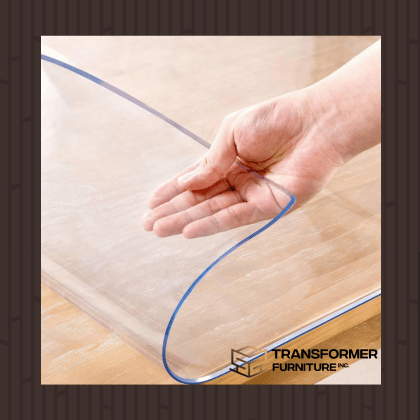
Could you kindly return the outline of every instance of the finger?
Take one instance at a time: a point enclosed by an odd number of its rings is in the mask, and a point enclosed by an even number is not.
[[[234,186],[236,191],[245,199],[243,200],[257,205],[260,210],[266,214],[270,213],[270,217],[274,217],[290,203],[290,196],[287,194],[275,183],[255,172],[249,172],[237,165],[233,165],[231,170],[227,173],[226,178],[230,184]]]
[[[209,151],[196,169],[189,174],[186,174],[178,179],[179,185],[183,188],[191,190],[195,190],[207,188],[225,176],[226,173],[235,161],[237,154],[233,132],[233,122],[229,119],[225,119],[221,125],[214,141]]]
[[[188,173],[192,171],[198,166],[200,162],[197,162],[193,165],[192,165],[176,175],[163,185],[156,190],[149,199],[147,205],[149,209],[153,209],[166,202],[185,191],[187,190],[181,187],[178,181],[179,176]]]
[[[147,231],[153,230],[155,222],[160,219],[178,213],[203,202],[225,191],[230,188],[228,182],[225,180],[221,180],[211,187],[200,191],[186,191],[176,196],[171,200],[160,205],[145,215],[142,220],[143,228]]]
[[[153,230],[156,235],[160,237],[165,237],[182,233],[185,226],[195,221],[212,215],[224,209],[232,206],[241,202],[240,195],[232,191],[226,191],[220,194],[184,211],[163,218],[156,221],[153,227]]]
[[[253,204],[245,202],[240,203],[222,210],[215,214],[193,222],[184,227],[183,234],[187,239],[206,236],[236,228],[241,226],[259,222],[260,221],[268,219],[270,216],[265,214]]]

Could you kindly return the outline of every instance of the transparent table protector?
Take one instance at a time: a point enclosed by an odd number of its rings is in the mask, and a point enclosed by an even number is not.
[[[275,219],[206,237],[189,240],[180,235],[161,239],[142,229],[141,218],[148,211],[146,202],[154,190],[205,155],[206,144],[183,128],[169,122],[125,93],[89,75],[44,56],[42,62],[42,263],[43,282],[113,331],[153,361],[164,365],[173,378],[186,383],[203,382],[229,371],[231,349],[238,349],[249,345],[256,347],[273,346],[323,319],[378,294],[380,279],[377,274],[380,263],[380,178],[376,177],[371,183],[363,184],[366,174],[354,174],[350,165],[336,176],[350,178],[344,195],[325,192],[306,206],[283,218],[293,203],[294,197],[279,186],[271,185],[284,193],[284,209]],[[365,154],[366,170],[375,174],[377,170]]]

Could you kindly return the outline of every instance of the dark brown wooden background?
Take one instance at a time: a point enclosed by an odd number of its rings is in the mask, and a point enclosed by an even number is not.
[[[0,315],[0,418],[15,419],[212,419],[418,419],[418,330],[419,230],[418,217],[419,171],[418,123],[419,117],[419,8],[417,0],[388,1],[370,0],[198,0],[120,0],[9,0],[0,2],[0,175],[1,248]],[[302,387],[242,387],[70,386],[40,386],[40,36],[47,34],[143,34],[256,34],[383,35],[383,190],[383,367],[382,386]]]

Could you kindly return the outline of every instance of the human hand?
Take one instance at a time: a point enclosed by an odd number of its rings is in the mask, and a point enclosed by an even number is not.
[[[369,96],[365,86],[370,80],[362,84],[359,76],[354,83],[358,89],[343,97],[342,89],[345,82],[347,90],[349,76],[356,70],[348,66],[343,73],[342,69],[315,85],[232,113],[225,118],[209,151],[202,161],[190,167],[170,180],[153,194],[148,204],[151,211],[145,215],[142,222],[144,229],[163,237],[182,233],[187,238],[206,236],[275,217],[288,203],[289,197],[278,188],[251,174],[244,166],[285,188],[296,196],[295,209],[305,203],[325,186],[339,167],[356,154],[380,141],[380,88],[379,93],[379,107],[374,85],[372,89],[371,112],[367,109],[356,112],[360,94]],[[364,135],[370,135],[371,142],[366,142]],[[379,138],[377,135],[379,120]]]
[[[162,237],[182,233],[188,238],[209,235],[275,217],[291,199],[276,187],[253,175],[242,166],[238,162],[295,194],[298,206],[308,200],[325,185],[341,162],[327,143],[315,138],[312,128],[313,116],[309,109],[303,92],[297,92],[236,112],[226,117],[209,152],[201,162],[171,180],[155,192],[148,203],[152,211],[143,218],[143,225],[146,230],[153,230],[155,234]]]

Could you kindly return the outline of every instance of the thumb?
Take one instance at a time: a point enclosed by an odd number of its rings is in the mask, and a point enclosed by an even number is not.
[[[206,155],[195,170],[184,175],[178,178],[179,185],[183,188],[191,190],[198,190],[208,188],[224,177],[227,172],[235,161],[237,156],[237,152],[233,132],[233,124],[225,119],[221,125],[215,139]]]

